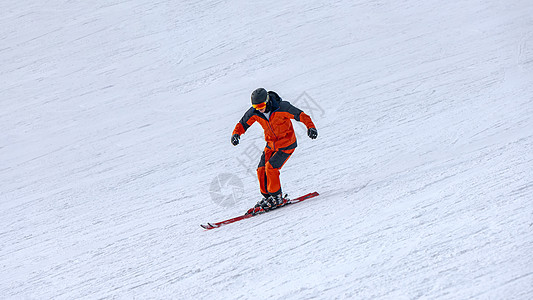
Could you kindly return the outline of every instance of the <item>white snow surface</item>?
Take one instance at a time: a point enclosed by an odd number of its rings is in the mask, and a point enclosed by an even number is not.
[[[533,299],[533,2],[529,0],[501,1],[494,0],[420,1],[341,0],[249,1],[192,0],[134,1],[1,1],[0,5],[0,299],[334,299]],[[240,215],[260,199],[254,174],[264,143],[260,125],[253,125],[236,148],[230,144],[231,131],[250,105],[250,94],[257,86],[273,90],[311,115],[319,131],[318,140],[307,139],[305,128],[294,122],[300,145],[282,170],[283,190],[294,197],[317,190],[321,195],[317,198],[207,232],[198,225]],[[209,190],[220,174],[231,174],[242,181],[242,189],[225,186],[222,194],[239,194],[234,205],[218,205]]]

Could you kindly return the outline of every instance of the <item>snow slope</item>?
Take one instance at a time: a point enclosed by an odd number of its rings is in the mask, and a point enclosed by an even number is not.
[[[532,299],[533,291],[533,93],[533,1],[414,1],[324,1],[312,0],[282,1],[54,1],[4,1],[0,3],[0,107],[0,299],[95,299],[99,298],[210,299],[264,298],[273,299],[347,298],[370,299]],[[204,232],[198,224],[223,220],[241,214],[259,199],[254,173],[263,145],[261,128],[256,124],[244,135],[238,148],[229,143],[232,128],[249,106],[249,93],[260,85],[274,91],[312,115],[320,137],[310,141],[298,125],[299,147],[282,170],[283,189],[294,196],[317,190],[321,197],[218,229]],[[226,186],[221,193],[242,195],[234,205],[220,206],[210,190],[220,174],[229,174],[243,183],[234,190]]]

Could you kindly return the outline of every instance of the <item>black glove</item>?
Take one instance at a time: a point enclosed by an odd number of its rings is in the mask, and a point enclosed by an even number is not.
[[[231,139],[231,143],[235,146],[237,146],[239,143],[240,136],[237,134],[233,134],[235,135],[232,135]]]
[[[310,138],[312,139],[316,139],[318,135],[318,133],[316,128],[309,128],[307,133]]]

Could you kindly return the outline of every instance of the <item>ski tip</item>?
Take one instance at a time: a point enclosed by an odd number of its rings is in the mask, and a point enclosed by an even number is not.
[[[207,225],[201,224],[200,226],[204,229],[208,230],[214,228],[211,224],[208,223]]]
[[[220,225],[214,225],[210,223],[205,224],[207,225],[203,224],[200,225],[200,226],[205,229],[208,230],[220,227]]]

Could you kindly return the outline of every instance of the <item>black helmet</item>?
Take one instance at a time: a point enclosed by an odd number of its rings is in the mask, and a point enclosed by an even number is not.
[[[266,102],[268,99],[268,92],[263,88],[259,88],[255,90],[254,90],[251,95],[251,99],[252,105],[254,105]]]

